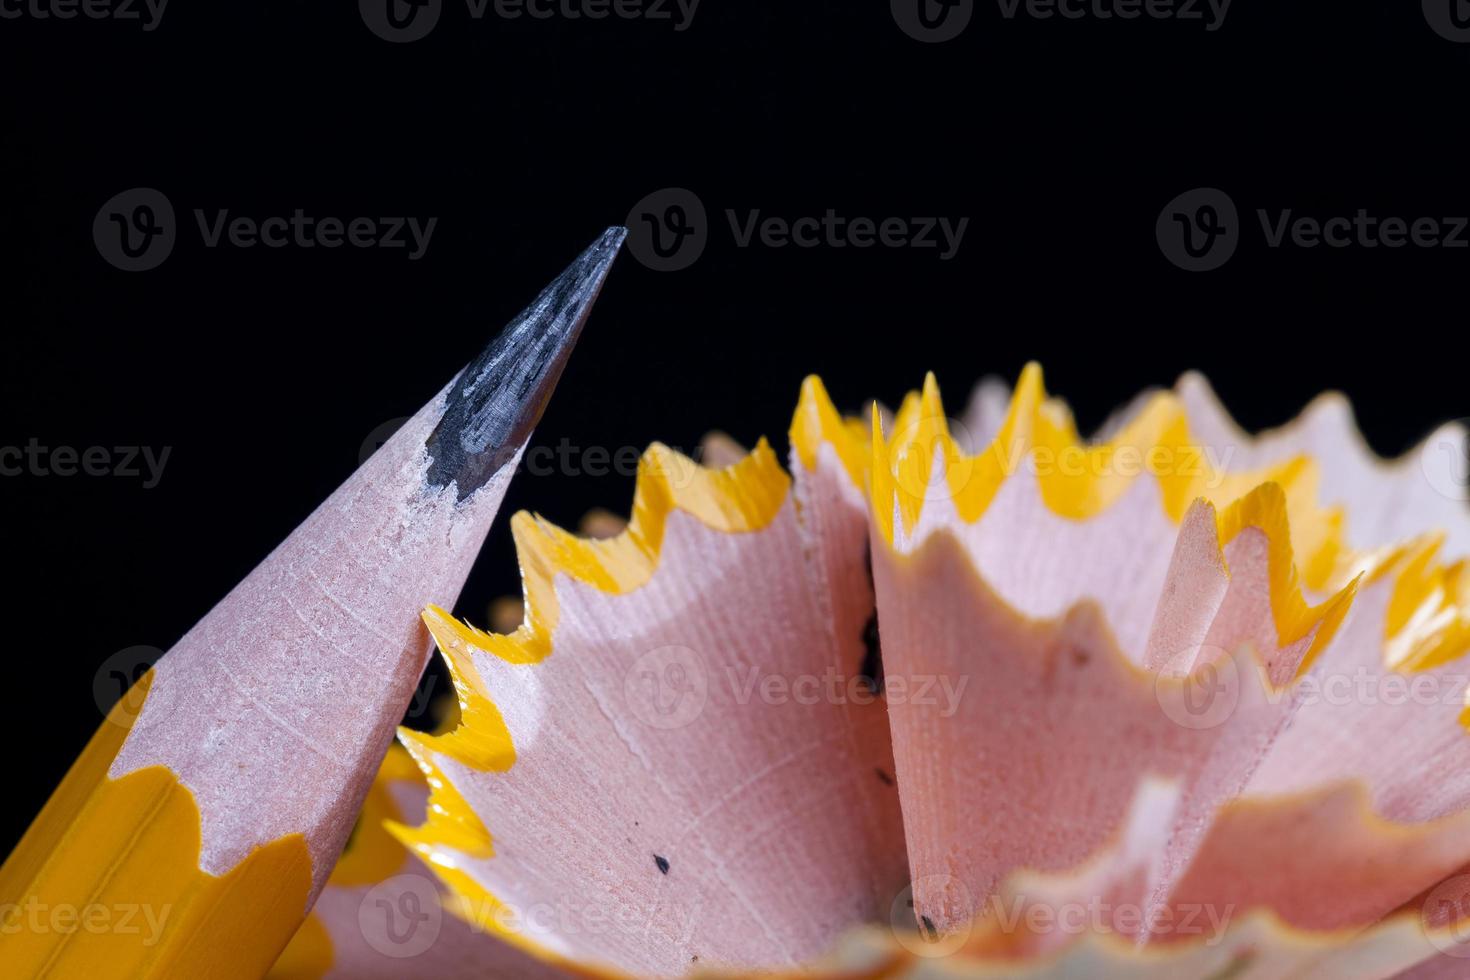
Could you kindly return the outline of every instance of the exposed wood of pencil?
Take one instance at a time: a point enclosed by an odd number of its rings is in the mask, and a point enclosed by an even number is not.
[[[12,976],[245,977],[262,975],[296,930],[339,855],[361,802],[426,663],[431,643],[419,617],[425,604],[454,602],[502,499],[505,488],[625,234],[616,227],[603,234],[464,371],[415,416],[165,655],[114,710],[0,871],[0,911],[4,912],[6,974]],[[221,503],[220,520],[248,501]]]

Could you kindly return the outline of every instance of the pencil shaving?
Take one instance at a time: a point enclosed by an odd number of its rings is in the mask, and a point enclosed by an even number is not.
[[[1199,378],[1139,400],[1110,423],[1108,442],[1082,443],[1066,410],[1030,367],[1007,402],[994,382],[977,392],[963,439],[953,433],[932,378],[886,422],[841,418],[815,378],[806,383],[792,426],[792,478],[773,468],[765,445],[727,470],[667,478],[687,463],[658,450],[663,467],[641,473],[632,524],[612,541],[580,542],[543,523],[516,520],[530,619],[512,636],[489,635],[434,611],[427,620],[474,712],[445,737],[404,736],[437,785],[430,806],[483,829],[493,854],[469,855],[430,823],[405,839],[461,894],[514,910],[556,908],[561,916],[511,924],[519,939],[567,963],[645,977],[727,969],[823,968],[934,976],[1391,976],[1453,945],[1453,922],[1422,918],[1416,903],[1469,863],[1470,778],[1463,723],[1466,604],[1458,565],[1439,557],[1470,528],[1463,506],[1417,507],[1423,483],[1369,456],[1344,417],[1314,408],[1292,426],[1252,441],[1203,397]],[[1408,676],[1436,689],[1437,702],[1323,696],[1323,682],[1347,673],[1380,692]],[[1090,910],[1082,931],[1024,925],[1059,910]],[[1406,630],[1433,657],[1396,654]],[[1378,481],[1371,490],[1336,486],[1345,474]]]

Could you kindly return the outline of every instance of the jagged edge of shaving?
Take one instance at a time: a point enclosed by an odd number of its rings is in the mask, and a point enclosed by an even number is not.
[[[651,446],[640,460],[631,517],[626,528],[615,537],[599,540],[579,537],[539,517],[521,511],[512,518],[511,527],[521,571],[526,612],[522,625],[510,635],[493,634],[459,621],[437,606],[425,611],[424,619],[446,657],[465,718],[481,724],[460,726],[441,736],[402,731],[409,742],[449,756],[477,770],[505,771],[515,760],[508,734],[492,739],[468,737],[464,729],[487,726],[504,734],[504,725],[468,655],[469,648],[478,649],[512,664],[536,664],[549,655],[560,612],[555,590],[556,576],[564,575],[612,594],[625,594],[648,582],[658,566],[668,518],[675,510],[686,512],[711,529],[726,533],[758,531],[773,521],[789,494],[790,480],[764,438],[745,458],[726,469],[709,469],[659,443]]]
[[[657,568],[667,517],[678,508],[715,530],[731,533],[758,530],[771,522],[789,494],[790,480],[764,438],[745,460],[722,470],[709,470],[660,444],[653,444],[640,461],[632,518],[626,530],[610,540],[585,540],[523,511],[512,519],[527,612],[524,624],[512,635],[491,634],[459,621],[436,606],[423,615],[448,664],[460,700],[461,724],[451,732],[435,736],[401,729],[400,738],[425,775],[431,790],[427,820],[418,828],[389,823],[390,832],[423,859],[471,908],[498,909],[499,901],[454,861],[454,852],[477,858],[493,857],[492,836],[432,759],[440,753],[478,771],[506,771],[516,760],[510,735],[472,660],[470,650],[477,648],[511,663],[533,664],[548,656],[559,613],[553,582],[558,573],[614,594],[624,594],[644,584]],[[1218,517],[1225,543],[1245,526],[1267,525],[1274,612],[1290,643],[1318,626],[1313,652],[1320,648],[1342,620],[1362,575],[1317,607],[1308,607],[1298,584],[1283,486],[1268,480],[1237,499]],[[879,428],[872,437],[872,454],[862,452],[867,426],[840,417],[817,377],[807,378],[791,428],[792,446],[804,466],[813,469],[821,441],[832,444],[851,480],[867,493],[875,521],[883,511],[871,506],[873,480],[880,480],[889,447]],[[466,916],[536,956],[597,975],[609,975],[606,969],[570,963],[519,933],[509,932],[478,916]],[[907,398],[894,427],[898,432],[921,411],[944,423],[936,385],[930,375],[923,395]],[[1061,424],[1056,402],[1045,400],[1038,367],[1031,365],[1021,380],[1033,379],[1033,414],[1050,413],[1049,423],[1081,445],[1068,424]],[[1288,485],[1310,471],[1310,465],[1297,461],[1274,469]],[[1369,578],[1398,560],[1399,552],[1375,562]],[[1013,397],[1010,416],[1018,416],[1018,397]]]
[[[1239,424],[1203,373],[1196,371],[1186,371],[1174,386],[1176,390],[1187,385],[1193,386],[1209,404],[1218,421],[1228,428],[1233,439],[1246,444],[1254,444],[1285,437],[1308,422],[1311,417],[1334,405],[1345,409],[1353,444],[1363,460],[1382,470],[1400,470],[1412,467],[1424,451],[1433,433],[1398,456],[1383,456],[1376,452],[1363,434],[1350,398],[1339,390],[1323,391],[1311,399],[1293,418],[1282,424],[1252,433]],[[1455,421],[1435,428],[1434,433],[1447,427],[1457,430],[1466,438],[1470,438],[1470,429]],[[1470,503],[1466,503],[1466,517],[1470,520]]]
[[[474,648],[514,664],[535,664],[548,657],[560,613],[554,582],[559,574],[614,594],[625,594],[646,583],[658,567],[667,521],[675,510],[686,512],[713,530],[728,533],[756,532],[772,523],[789,496],[791,482],[764,438],[743,460],[723,469],[709,469],[659,443],[652,444],[640,460],[631,518],[623,533],[601,541],[581,538],[524,511],[515,515],[511,524],[522,575],[526,614],[522,626],[509,636],[490,633],[458,620],[440,607],[429,607],[423,617],[448,666],[459,700],[460,724],[448,733],[431,735],[400,728],[399,739],[418,764],[431,789],[425,822],[416,828],[390,821],[387,830],[419,856],[461,900],[449,908],[478,928],[490,931],[534,956],[570,970],[593,976],[618,975],[608,967],[571,961],[506,927],[500,900],[461,867],[457,854],[483,860],[494,855],[492,835],[434,760],[440,754],[476,771],[507,771],[516,761],[512,737],[472,659]]]
[[[1272,609],[1283,644],[1300,638],[1316,617],[1337,607],[1346,589],[1394,574],[1394,594],[1384,639],[1386,664],[1421,671],[1460,657],[1470,646],[1470,561],[1447,563],[1435,560],[1443,535],[1431,535],[1368,552],[1351,552],[1344,542],[1343,509],[1316,506],[1319,468],[1311,456],[1301,455],[1275,466],[1244,474],[1203,472],[1195,477],[1157,476],[1166,513],[1177,525],[1199,495],[1216,505],[1222,547],[1241,529],[1227,521],[1234,507],[1265,483],[1277,483],[1304,522],[1292,528],[1274,504],[1263,513],[1281,533],[1271,535]],[[1157,391],[1145,399],[1106,445],[1088,447],[1077,433],[1064,402],[1047,396],[1038,364],[1027,364],[1012,395],[1005,423],[990,445],[974,455],[964,454],[952,440],[934,376],[927,375],[923,391],[906,395],[888,436],[874,423],[842,417],[816,376],[805,379],[790,435],[798,460],[813,471],[821,444],[831,445],[852,483],[866,495],[883,539],[894,541],[894,512],[910,530],[917,523],[924,496],[908,493],[903,485],[927,487],[934,452],[911,453],[915,444],[941,448],[954,462],[948,470],[958,515],[968,523],[980,519],[1004,480],[1020,469],[1013,461],[1037,445],[1036,431],[1047,432],[1046,445],[1054,452],[1110,453],[1121,445],[1163,444],[1181,453],[1196,449],[1182,400],[1173,392]],[[1057,515],[1082,520],[1102,514],[1139,476],[1103,475],[1105,467],[1089,467],[1081,477],[1055,472],[1037,475],[1043,502]],[[1314,590],[1336,592],[1314,609],[1306,604],[1299,580]],[[1307,666],[1331,635],[1324,635],[1304,661]],[[1307,550],[1303,555],[1293,545],[1293,532]],[[906,479],[900,480],[894,468],[907,466]]]
[[[1109,447],[1085,447],[1059,402],[1046,398],[1038,365],[1024,369],[1005,422],[990,447],[973,455],[963,453],[951,438],[934,375],[927,376],[922,395],[909,394],[895,418],[893,437],[884,436],[875,408],[873,425],[862,428],[840,417],[818,378],[807,378],[791,428],[792,443],[803,466],[813,470],[821,443],[832,445],[850,479],[867,491],[870,511],[881,540],[893,546],[895,508],[910,529],[916,524],[924,495],[907,493],[903,486],[927,487],[936,446],[955,462],[947,469],[960,519],[973,523],[981,517],[1003,482],[1020,468],[1004,463],[1042,442],[1057,451],[1111,452],[1116,445],[1167,445],[1183,451],[1190,447],[1188,423],[1179,399],[1161,392]],[[1289,645],[1318,630],[1303,664],[1304,669],[1329,642],[1355,596],[1361,574],[1348,580],[1317,606],[1308,605],[1301,586],[1288,511],[1287,492],[1315,491],[1315,465],[1305,456],[1255,474],[1157,475],[1169,517],[1178,525],[1206,485],[1222,490],[1206,499],[1216,514],[1221,565],[1228,568],[1222,549],[1246,526],[1257,526],[1268,536],[1272,612],[1281,645]],[[1037,474],[1043,500],[1055,513],[1078,520],[1099,515],[1118,499],[1137,476],[1111,475],[1100,466],[1084,468],[1082,477],[1054,471]],[[1340,539],[1341,511],[1307,508],[1319,554],[1307,560],[1320,564],[1325,554],[1335,564]],[[897,466],[908,467],[907,479],[894,475]],[[928,451],[911,452],[914,446],[931,447]],[[870,442],[867,454],[861,450],[864,438]]]
[[[1380,572],[1393,565],[1396,577],[1384,638],[1388,664],[1411,671],[1429,670],[1458,658],[1470,647],[1470,558],[1443,559],[1438,555],[1446,536],[1441,532],[1428,534],[1412,541],[1345,557],[1345,561]],[[1470,430],[1459,422],[1440,426],[1396,458],[1377,454],[1363,434],[1351,401],[1342,391],[1320,392],[1287,423],[1252,434],[1239,424],[1203,373],[1191,371],[1182,374],[1175,386],[1176,391],[1188,386],[1194,389],[1232,439],[1249,446],[1287,438],[1318,415],[1334,407],[1344,412],[1349,448],[1376,473],[1388,480],[1416,466],[1435,434],[1447,428],[1459,433],[1462,439],[1470,439]],[[1470,503],[1466,503],[1464,517],[1470,521]]]

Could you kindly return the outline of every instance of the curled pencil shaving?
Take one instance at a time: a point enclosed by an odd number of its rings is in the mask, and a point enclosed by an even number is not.
[[[1467,535],[1464,503],[1421,510],[1446,526],[1421,525],[1402,511],[1425,494],[1410,465],[1369,459],[1356,433],[1321,422],[1322,410],[1255,442],[1227,425],[1195,377],[1138,401],[1111,423],[1109,442],[1088,444],[1030,366],[1007,401],[982,386],[964,424],[947,421],[932,377],[887,423],[841,417],[816,378],[805,383],[791,430],[791,478],[765,443],[726,469],[705,469],[658,445],[643,457],[629,526],[614,539],[584,540],[524,514],[513,521],[525,585],[526,620],[511,636],[484,633],[433,608],[424,616],[454,674],[464,720],[451,734],[402,736],[434,786],[427,824],[393,831],[460,893],[515,908],[558,907],[556,922],[520,923],[517,939],[564,963],[637,975],[675,975],[704,968],[793,968],[862,953],[868,963],[939,963],[897,938],[910,928],[926,942],[957,943],[948,966],[990,975],[1058,976],[1084,962],[1113,975],[1199,967],[1264,977],[1288,967],[1387,977],[1435,954],[1454,923],[1422,921],[1415,903],[1469,864],[1470,753],[1463,721],[1467,609],[1463,562],[1440,559]],[[1139,911],[1084,934],[998,930],[997,902],[1075,905],[1085,900]],[[1177,928],[1184,905],[1234,910],[1210,944]],[[1346,675],[1375,693],[1418,682],[1433,698],[1333,697],[1331,683]],[[798,701],[796,679],[832,680],[812,702]],[[1337,486],[1344,473],[1381,480],[1373,493]],[[881,934],[849,931],[874,921],[900,925]]]

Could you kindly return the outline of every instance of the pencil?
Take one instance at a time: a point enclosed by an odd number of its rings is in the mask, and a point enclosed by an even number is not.
[[[611,227],[571,264],[474,361],[422,409],[165,655],[112,711],[0,870],[6,976],[217,978],[263,976],[301,923],[341,852],[362,802],[426,664],[432,643],[419,615],[427,603],[455,601],[502,500],[504,492],[626,233]]]

